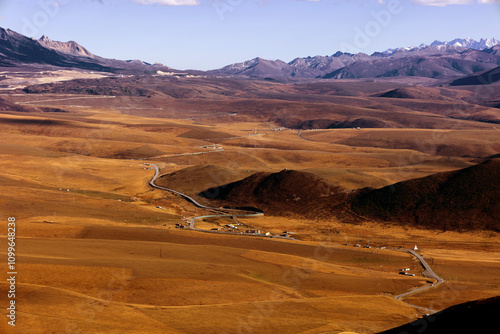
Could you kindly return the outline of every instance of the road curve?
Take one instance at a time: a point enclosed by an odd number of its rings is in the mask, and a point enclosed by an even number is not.
[[[182,197],[191,203],[198,208],[217,212],[221,212],[219,214],[198,216],[192,218],[189,225],[190,229],[202,232],[209,233],[214,233],[229,234],[240,235],[253,236],[268,237],[288,239],[293,239],[295,238],[276,236],[268,236],[260,234],[246,234],[231,232],[217,231],[205,230],[199,229],[195,227],[195,221],[198,219],[220,217],[252,217],[265,215],[261,212],[254,211],[237,209],[222,209],[213,207],[209,207],[199,203],[193,198],[187,195],[176,190],[160,186],[158,186],[155,182],[159,175],[159,169],[157,165],[153,164],[148,164],[155,169],[155,173],[153,177],[149,183],[152,187],[170,192],[178,195]]]
[[[402,301],[401,299],[408,296],[436,286],[444,282],[446,282],[434,272],[430,266],[421,255],[410,249],[406,249],[406,251],[417,258],[425,270],[424,272],[426,277],[432,278],[436,279],[436,282],[430,285],[421,287],[407,292],[393,297],[398,300]],[[404,302],[412,307],[416,307],[422,309],[433,313],[437,311],[430,309]]]
[[[152,187],[171,192],[181,196],[194,205],[199,208],[213,211],[222,212],[230,216],[237,216],[232,214],[228,214],[227,211],[248,212],[244,214],[253,216],[258,215],[263,215],[263,213],[246,210],[232,209],[222,209],[213,207],[209,207],[199,203],[193,198],[185,194],[175,190],[168,188],[156,185],[155,182],[159,175],[159,168],[154,164],[150,164],[155,170],[155,174],[149,183]]]
[[[149,183],[152,187],[170,192],[179,195],[197,207],[202,209],[220,212],[220,214],[198,216],[191,219],[189,227],[193,230],[208,233],[215,233],[241,235],[241,233],[205,230],[199,229],[195,227],[195,221],[198,219],[220,217],[236,217],[234,216],[243,217],[260,216],[264,214],[261,212],[250,211],[234,209],[222,209],[213,207],[209,207],[199,203],[193,198],[185,194],[175,190],[164,187],[158,186],[155,182],[159,175],[159,169],[157,165],[153,164],[148,164],[155,169],[155,174]],[[394,298],[403,302],[413,307],[422,309],[434,314],[436,311],[431,309],[419,306],[402,301],[403,298],[408,296],[436,286],[444,282],[446,282],[434,272],[430,266],[421,255],[410,249],[406,249],[407,252],[416,257],[424,268],[427,277],[436,279],[436,282],[430,285],[421,287],[396,296]],[[272,237],[274,238],[293,239],[295,238],[276,236],[267,236],[259,234],[242,234],[248,236]],[[229,211],[235,211],[240,212],[235,214],[229,213]]]

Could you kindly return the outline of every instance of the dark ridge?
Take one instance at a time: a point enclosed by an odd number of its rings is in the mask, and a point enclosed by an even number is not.
[[[74,94],[97,95],[120,96],[128,96],[149,97],[154,93],[146,88],[138,87],[134,86],[134,83],[142,82],[141,77],[129,79],[116,78],[112,77],[113,78],[89,79],[76,79],[61,83],[61,82],[50,83],[28,86],[23,89],[23,92],[31,94],[53,93],[62,94]]]
[[[221,186],[208,189],[198,194],[202,197],[224,201],[239,206],[244,205],[261,208],[267,214],[289,215],[294,214],[302,216],[320,216],[324,210],[331,212],[330,208],[334,203],[341,204],[346,197],[345,190],[326,181],[310,173],[286,169],[276,173],[256,173],[244,179]]]
[[[39,109],[43,112],[47,112],[64,113],[68,113],[69,111],[63,109],[52,107],[42,107]]]
[[[159,150],[151,146],[146,144],[133,148],[117,152],[110,156],[110,158],[127,159],[141,159],[158,156],[166,154],[164,152]]]
[[[34,125],[53,126],[64,125],[68,123],[64,121],[55,120],[43,119],[29,119],[25,118],[21,119],[1,118],[0,117],[0,122],[3,123],[11,124],[28,125]]]
[[[461,78],[455,80],[450,83],[451,86],[474,85],[488,85],[500,81],[500,66],[493,69],[480,73],[468,76]]]
[[[481,163],[487,161],[487,160],[496,159],[500,158],[500,153],[498,154],[496,154],[485,157],[480,158],[472,160],[473,163]]]
[[[400,334],[404,333],[411,334],[459,334],[486,333],[495,332],[494,328],[498,328],[498,316],[500,308],[500,296],[484,299],[464,303],[450,307],[433,315],[427,316],[407,324],[385,331],[378,334]]]
[[[500,231],[500,182],[500,159],[494,159],[457,171],[435,174],[425,177],[401,182],[379,189],[362,189],[358,195],[351,200],[351,207],[354,212],[370,219],[397,222],[418,227],[430,229],[463,231],[472,230],[483,230]]]
[[[392,124],[384,120],[381,120],[374,117],[361,117],[342,120],[337,120],[325,118],[305,120],[293,117],[284,116],[286,117],[276,119],[276,122],[282,126],[293,129],[307,130],[308,129],[325,129],[348,128],[382,128],[391,127]]]
[[[309,173],[284,169],[278,173],[256,173],[244,179],[202,191],[198,195],[208,199],[220,201],[222,205],[239,206],[249,206],[261,208],[266,214],[286,216],[291,215],[316,219],[334,217],[346,222],[356,223],[363,217],[370,220],[426,229],[462,231],[483,230],[500,232],[500,185],[500,159],[493,159],[461,170],[435,174],[422,178],[409,180],[378,189],[366,188],[360,190],[349,192]]]
[[[402,87],[404,88],[399,88],[388,91],[382,94],[378,95],[379,97],[392,98],[409,99],[432,100],[450,100],[450,98],[445,97],[443,93],[439,89],[426,87]]]

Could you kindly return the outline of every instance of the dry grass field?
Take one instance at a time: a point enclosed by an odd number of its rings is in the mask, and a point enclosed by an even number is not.
[[[497,154],[500,148],[500,135],[492,123],[445,118],[436,110],[438,103],[454,103],[452,97],[430,103],[427,111],[419,111],[418,101],[374,97],[380,93],[373,85],[357,94],[355,83],[346,83],[343,95],[330,94],[340,87],[332,85],[323,96],[315,91],[303,98],[310,102],[284,101],[298,91],[317,88],[250,84],[250,93],[221,100],[188,97],[182,100],[165,94],[150,97],[118,96],[118,97],[59,94],[10,94],[1,97],[11,103],[22,102],[26,112],[4,110],[0,114],[0,220],[16,217],[16,327],[7,326],[5,308],[9,286],[4,278],[0,284],[3,321],[0,321],[0,333],[376,333],[415,320],[425,312],[392,297],[434,281],[423,276],[423,268],[415,258],[399,248],[412,248],[416,244],[435,272],[447,281],[443,284],[403,299],[412,304],[437,310],[466,301],[500,295],[500,239],[495,231],[452,232],[410,228],[393,223],[347,222],[270,215],[237,219],[242,225],[276,235],[292,231],[288,240],[260,236],[228,235],[175,228],[184,219],[207,214],[180,197],[148,185],[155,171],[145,164],[153,163],[159,166],[163,185],[193,195],[212,187],[221,186],[258,172],[277,172],[286,169],[312,173],[347,191],[368,187],[379,188],[404,180],[472,166],[478,159]],[[301,130],[279,129],[298,120],[301,111],[316,105],[307,116],[321,116],[324,111],[346,101],[355,101],[335,110],[334,115],[360,114],[386,105],[408,118],[395,128]],[[0,254],[2,254],[3,277],[7,276],[7,223],[1,225]],[[197,228],[219,228],[231,221],[225,217],[198,221]],[[373,116],[389,121],[388,111],[377,109]],[[413,277],[398,274],[398,269],[409,267]],[[298,118],[284,122],[285,109]],[[433,124],[429,129],[401,124]],[[250,95],[265,97],[251,104]],[[383,86],[387,91],[397,86],[394,82]],[[352,247],[357,241],[372,248]],[[213,87],[199,95],[217,92]],[[440,129],[436,119],[444,120]]]

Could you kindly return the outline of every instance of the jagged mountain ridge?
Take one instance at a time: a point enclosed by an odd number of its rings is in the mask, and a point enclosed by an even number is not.
[[[41,45],[47,48],[57,51],[77,56],[92,57],[90,58],[96,57],[85,48],[74,41],[65,42],[55,41],[51,40],[48,36],[43,35],[38,41]]]
[[[466,38],[462,39],[458,38],[448,42],[435,41],[429,46],[438,46],[442,45],[451,46],[455,46],[474,49],[479,50],[490,48],[496,45],[500,44],[500,40],[494,38],[490,38],[492,39],[486,38],[487,39],[482,38],[478,41],[470,38]]]
[[[330,56],[320,56],[297,58],[288,63],[278,60],[268,60],[257,58],[240,63],[233,64],[208,72],[217,75],[252,76],[259,77],[296,77],[315,78],[313,77],[345,79],[405,76],[418,76],[442,79],[447,78],[454,78],[491,69],[500,65],[500,57],[493,44],[500,43],[497,39],[482,39],[478,42],[467,38],[446,42],[433,42],[430,46],[424,45],[417,47],[390,49],[383,52],[376,52],[370,55],[363,53],[354,54],[338,52]]]
[[[49,65],[60,67],[69,67],[108,72],[113,72],[114,68],[98,62],[88,57],[76,56],[72,54],[61,52],[43,45],[39,41],[22,35],[9,29],[0,28],[0,66],[11,67],[28,64]]]
[[[495,39],[482,39],[478,41],[467,38],[454,40],[450,42],[433,42],[430,46],[424,45],[414,48],[402,48],[374,53],[370,55],[362,53],[354,54],[338,52],[330,56],[320,56],[296,58],[288,63],[280,60],[267,60],[258,57],[244,62],[228,65],[220,69],[204,72],[209,75],[224,76],[291,78],[323,78],[346,79],[412,76],[451,80],[494,69],[500,65],[499,45],[483,49],[499,41]],[[0,66],[9,67],[29,65],[34,66],[50,66],[116,73],[153,74],[160,70],[176,71],[159,63],[151,64],[138,60],[119,60],[103,58],[93,54],[75,41],[64,42],[54,41],[44,35],[38,40],[24,36],[11,30],[0,28]]]
[[[44,35],[38,40],[23,35],[9,29],[4,29],[0,27],[0,67],[7,67],[30,66],[54,66],[60,68],[70,68],[94,71],[117,73],[141,73],[152,74],[159,70],[164,70],[172,71],[172,69],[161,64],[156,64],[152,65],[138,60],[128,61],[103,58],[93,54],[85,48],[74,41],[64,42],[54,41]]]
[[[482,50],[486,49],[491,48],[496,45],[500,44],[500,40],[493,38],[482,38],[478,41],[467,37],[468,38],[458,38],[451,41],[446,41],[444,42],[436,40],[429,45],[421,44],[417,47],[407,47],[392,49],[388,49],[380,53],[387,55],[391,55],[398,51],[414,51],[425,48],[430,47],[428,46],[441,48],[446,47],[461,48],[465,48],[477,50]]]

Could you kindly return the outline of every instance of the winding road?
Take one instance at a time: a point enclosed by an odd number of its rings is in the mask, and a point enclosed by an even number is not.
[[[406,249],[407,252],[416,257],[424,268],[425,269],[424,273],[426,277],[432,278],[436,279],[436,282],[430,285],[421,287],[404,293],[393,297],[398,300],[402,301],[402,297],[403,298],[413,294],[418,293],[424,290],[437,286],[445,281],[434,272],[430,266],[421,255],[410,249]],[[427,308],[426,308],[405,302],[407,304],[413,307],[423,309],[431,313],[435,313],[437,311]]]
[[[241,233],[206,230],[199,229],[195,227],[195,221],[199,219],[221,217],[242,217],[263,216],[262,212],[234,209],[222,209],[213,207],[209,207],[199,203],[193,198],[185,194],[178,191],[157,185],[155,182],[159,175],[159,169],[157,165],[153,164],[148,164],[155,169],[155,174],[149,183],[152,187],[170,192],[179,195],[191,203],[198,208],[211,211],[219,212],[221,214],[207,215],[193,217],[190,221],[189,228],[193,230],[208,233],[216,233],[242,235]],[[435,283],[411,290],[402,294],[395,296],[394,298],[410,306],[424,310],[430,313],[435,313],[436,311],[431,309],[408,303],[402,300],[405,297],[418,293],[436,286],[444,282],[446,282],[436,274],[422,256],[413,250],[407,248],[405,251],[416,257],[423,267],[425,269],[424,276],[435,279]],[[277,236],[267,236],[260,234],[243,234],[249,236],[271,237],[275,238],[292,239],[297,240],[293,238]],[[229,212],[231,211],[239,212],[234,214]]]
[[[193,198],[187,195],[176,190],[160,186],[158,186],[155,182],[159,175],[159,169],[157,165],[153,164],[148,164],[155,169],[155,173],[153,177],[149,183],[152,187],[170,192],[179,195],[198,208],[211,211],[219,212],[219,214],[207,215],[193,217],[190,222],[189,227],[190,229],[202,232],[209,233],[231,234],[238,235],[242,235],[242,233],[206,230],[195,228],[195,221],[198,219],[210,218],[223,217],[252,217],[265,215],[261,212],[247,210],[235,209],[222,209],[213,207],[209,207],[199,203]],[[289,239],[293,239],[295,238],[276,236],[268,236],[261,234],[252,234],[246,233],[243,235],[250,236],[271,237],[276,238]]]
[[[150,164],[155,170],[155,174],[149,183],[152,187],[176,194],[184,198],[198,208],[211,211],[218,212],[218,214],[198,216],[191,219],[189,224],[189,228],[196,231],[207,233],[229,234],[251,236],[267,237],[297,240],[289,237],[273,236],[268,236],[260,234],[246,234],[231,232],[204,230],[195,227],[195,221],[199,219],[221,217],[242,217],[263,216],[262,212],[234,209],[222,209],[213,207],[209,207],[199,203],[193,198],[185,194],[178,191],[157,185],[155,182],[159,175],[159,170],[158,165]],[[430,266],[421,255],[410,249],[404,250],[417,258],[425,270],[424,276],[435,279],[435,283],[418,288],[401,294],[394,297],[395,299],[405,303],[410,306],[424,310],[431,313],[437,312],[434,310],[411,304],[404,301],[402,299],[409,296],[437,286],[445,281],[434,272]],[[81,99],[113,99],[117,96],[79,96],[77,97],[69,97],[57,99],[41,100],[21,102],[16,102],[16,104],[25,105],[34,105],[47,102]],[[185,119],[192,119],[212,117],[217,117],[238,116],[233,112],[216,115],[202,116],[187,118]],[[203,154],[211,152],[219,152],[217,151],[188,153],[179,155],[186,155]],[[314,141],[302,136],[302,131],[298,130],[298,135],[301,139],[309,141]],[[121,107],[124,109],[144,109],[140,108]],[[163,108],[143,108],[146,109],[165,109]],[[77,106],[80,107],[91,107],[89,106]],[[182,112],[193,112],[184,110]],[[500,130],[494,127],[495,130]],[[224,138],[227,139],[234,139],[232,138]]]

